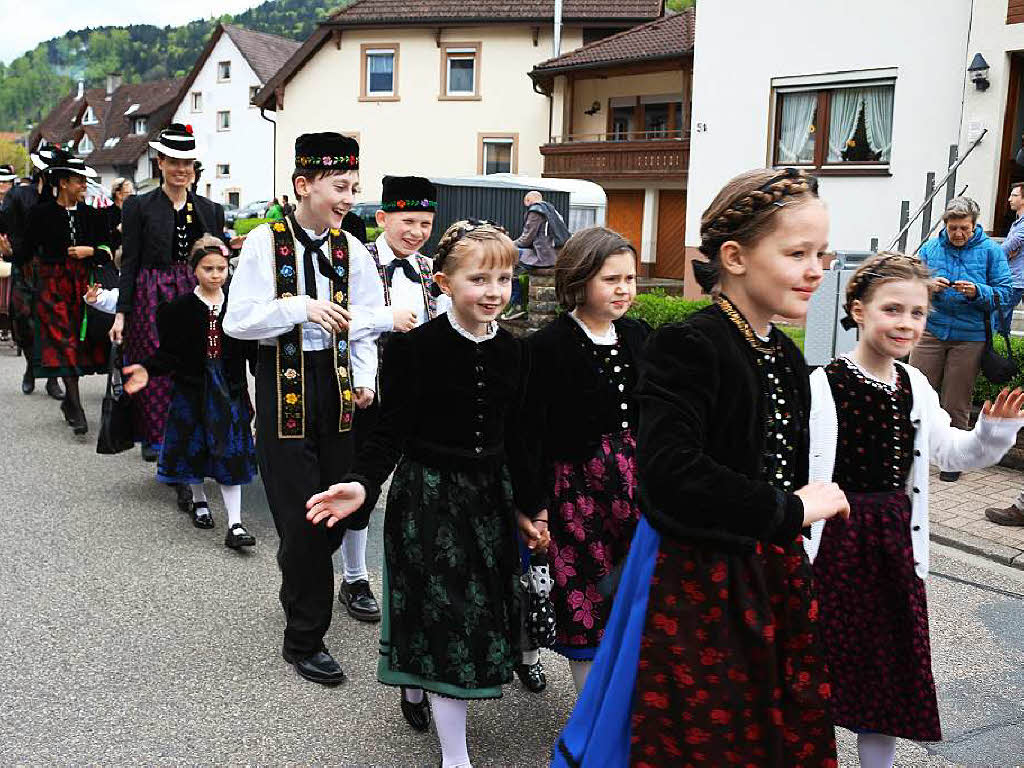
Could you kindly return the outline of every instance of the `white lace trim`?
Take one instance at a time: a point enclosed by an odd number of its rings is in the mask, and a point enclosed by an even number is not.
[[[887,381],[873,374],[865,369],[849,355],[844,355],[840,358],[862,376],[867,379],[883,386],[890,390],[895,390],[898,384],[897,371],[894,363],[892,369],[891,381]]]
[[[498,326],[495,321],[491,321],[488,325],[487,331],[481,336],[476,336],[461,326],[456,320],[452,311],[445,312],[445,314],[454,330],[460,335],[467,339],[476,343],[480,343],[494,338],[497,334],[498,330]]]
[[[212,303],[201,294],[199,286],[195,286],[193,290],[194,294],[199,298],[202,303],[212,310],[217,311],[220,306],[224,304],[224,297],[223,290],[220,291],[220,301],[216,303]]]
[[[598,335],[591,331],[587,325],[578,317],[575,309],[568,314],[580,327],[591,341],[595,344],[603,346],[611,346],[617,343],[617,333],[614,324],[610,324],[608,332],[603,335]]]

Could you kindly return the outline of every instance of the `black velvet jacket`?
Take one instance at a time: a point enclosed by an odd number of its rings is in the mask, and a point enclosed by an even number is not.
[[[549,465],[555,461],[583,461],[591,456],[604,434],[621,431],[623,419],[635,426],[637,417],[635,400],[631,396],[636,384],[641,351],[651,329],[645,322],[624,317],[614,322],[624,358],[630,365],[626,370],[626,396],[631,405],[628,411],[621,410],[623,396],[602,379],[590,349],[591,343],[577,323],[570,315],[563,313],[528,338],[531,364],[527,395],[526,411],[528,424],[525,439],[531,467],[531,486],[526,493],[531,500],[531,512],[546,506],[550,488],[547,479]]]
[[[68,258],[67,250],[72,244],[67,210],[51,198],[37,204],[28,212],[28,222],[24,245],[30,259],[34,258],[43,263],[64,263]],[[105,251],[98,250],[100,245],[109,247],[109,231],[105,214],[83,203],[79,203],[73,213],[76,232],[75,245],[90,246],[96,249],[94,255],[85,261],[90,264],[99,264],[110,261],[110,255]]]
[[[523,478],[521,432],[528,362],[525,345],[502,328],[493,339],[478,344],[458,334],[445,314],[408,332],[391,336],[381,367],[380,420],[356,457],[351,475],[345,479],[361,481],[367,489],[367,504],[374,504],[381,486],[403,456],[438,469],[473,471],[508,464],[514,487],[521,487]]]
[[[159,306],[157,313],[158,349],[142,363],[151,376],[171,375],[177,386],[195,389],[204,385],[207,355],[207,327],[210,308],[191,292]],[[221,330],[221,357],[230,392],[236,394],[247,391],[246,366],[247,360],[254,368],[258,342],[239,341],[226,334]],[[221,306],[217,325],[222,324],[225,309]]]
[[[793,493],[786,494],[760,478],[766,421],[762,401],[762,387],[753,350],[738,328],[716,305],[696,313],[685,323],[664,326],[653,333],[647,346],[635,396],[639,407],[638,466],[644,513],[652,525],[663,534],[718,550],[751,551],[758,540],[785,545],[798,537],[803,523],[803,502]],[[800,381],[795,401],[806,428],[810,407],[810,391],[804,358],[792,341],[775,328],[771,336],[781,340],[783,353]],[[795,473],[795,488],[807,484],[808,444],[794,446],[799,463]]]
[[[174,256],[175,213],[173,205],[161,187],[148,193],[129,197],[125,202],[122,211],[122,257],[117,312],[129,313],[133,303],[139,267],[151,267],[170,266]],[[195,216],[193,235],[197,239],[205,232],[221,238],[224,230],[224,207],[189,191],[186,202],[192,203]]]
[[[2,205],[5,221],[6,232],[9,236],[13,252],[13,264],[20,266],[31,260],[32,256],[25,246],[28,222],[28,213],[39,203],[39,194],[35,185],[23,186],[19,185],[10,190],[4,200]]]

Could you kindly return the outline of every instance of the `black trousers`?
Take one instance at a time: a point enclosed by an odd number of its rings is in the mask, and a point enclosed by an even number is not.
[[[294,662],[320,650],[331,622],[334,600],[334,573],[332,556],[341,543],[346,527],[339,523],[329,530],[324,523],[314,526],[305,517],[308,498],[340,480],[350,470],[353,454],[353,432],[338,432],[340,406],[332,350],[304,353],[305,438],[281,439],[278,434],[276,349],[261,346],[256,378],[257,450],[260,470],[269,505],[280,540],[277,557],[282,576],[280,597],[286,620],[283,649],[284,659]]]

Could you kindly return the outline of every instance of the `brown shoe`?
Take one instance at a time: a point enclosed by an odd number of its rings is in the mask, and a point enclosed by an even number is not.
[[[1012,505],[1007,508],[988,508],[985,512],[987,519],[999,525],[1008,526],[1024,526],[1024,512],[1014,505]]]

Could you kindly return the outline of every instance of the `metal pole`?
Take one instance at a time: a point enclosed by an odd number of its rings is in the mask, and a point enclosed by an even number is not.
[[[870,249],[873,253],[877,253],[878,250],[879,240],[876,236],[875,238],[871,238],[870,245]]]
[[[901,203],[900,219],[901,223],[901,232],[898,241],[898,246],[897,250],[902,253],[906,250],[908,232],[910,224],[909,219],[909,201],[904,200]]]
[[[922,240],[926,239],[931,229],[932,205],[935,189],[935,172],[928,172],[926,176],[926,182],[924,195],[926,203],[922,218],[921,236]]]
[[[956,176],[955,170],[949,177],[947,181],[945,201],[947,203],[953,198],[955,190]],[[954,144],[950,146],[948,167],[952,168],[958,159],[959,151],[958,145]]]
[[[563,0],[555,0],[554,5],[554,18],[553,41],[553,57],[558,57],[560,54],[562,27],[563,5]]]

